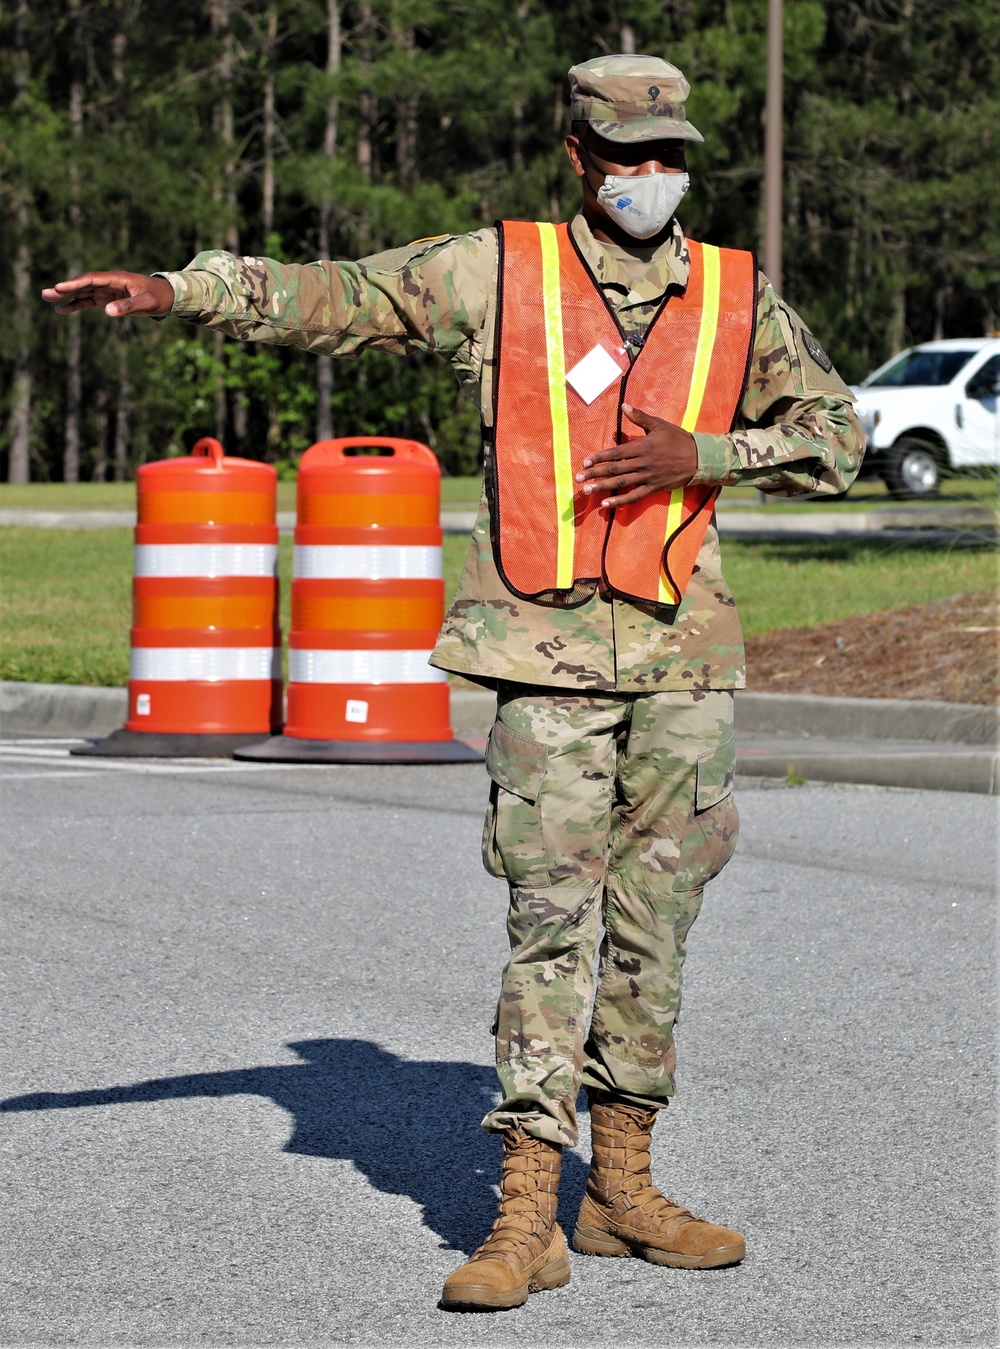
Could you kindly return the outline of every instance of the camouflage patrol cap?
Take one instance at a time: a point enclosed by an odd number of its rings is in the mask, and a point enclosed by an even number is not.
[[[679,69],[660,58],[641,55],[608,55],[572,67],[568,73],[571,105],[571,120],[588,122],[597,134],[610,141],[625,143],[674,138],[703,142],[703,137],[686,118],[684,101],[691,88]]]

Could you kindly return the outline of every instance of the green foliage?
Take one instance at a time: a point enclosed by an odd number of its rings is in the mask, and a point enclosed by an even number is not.
[[[31,477],[58,481],[63,472],[70,325],[40,305],[14,306],[16,258],[26,259],[33,290],[84,268],[176,269],[201,249],[227,246],[297,261],[317,256],[323,236],[333,257],[354,257],[414,238],[467,230],[502,215],[566,219],[579,191],[559,142],[569,126],[564,74],[570,64],[628,45],[674,60],[693,82],[688,111],[706,140],[689,151],[692,186],[681,215],[692,236],[752,248],[760,242],[766,7],[762,0],[520,0],[516,7],[491,0],[342,0],[340,67],[329,71],[326,0],[176,0],[169,6],[120,4],[119,0],[38,0],[0,10],[0,80],[9,93],[0,112],[0,179],[7,245],[0,283],[10,320],[0,330],[0,474],[9,439],[15,367],[31,366]],[[910,341],[983,332],[1000,325],[1000,173],[1000,10],[968,0],[785,0],[785,294],[822,337],[845,377],[853,381]],[[145,458],[184,452],[200,434],[218,434],[229,450],[292,467],[316,434],[317,363],[294,350],[247,350],[174,322],[116,326],[82,315],[82,476],[130,476]],[[337,431],[410,434],[433,445],[447,473],[475,472],[479,456],[476,416],[444,363],[371,354],[334,365],[333,419]],[[274,218],[263,213],[267,81],[273,80]],[[334,153],[326,142],[332,105],[336,113]],[[271,9],[278,15],[275,45],[267,37]]]

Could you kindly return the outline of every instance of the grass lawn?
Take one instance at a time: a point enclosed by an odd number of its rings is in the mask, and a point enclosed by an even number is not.
[[[0,529],[0,675],[3,679],[89,685],[122,686],[128,679],[133,541],[131,529],[67,530],[17,527]]]
[[[132,483],[33,483],[22,485],[0,484],[0,508],[67,512],[78,510],[136,510],[136,484]],[[463,505],[478,503],[482,477],[442,478],[441,495],[442,503]],[[278,511],[294,511],[296,507],[296,482],[287,480],[278,482]]]
[[[0,678],[12,680],[116,686],[127,683],[131,608],[132,533],[129,529],[85,530],[40,529],[19,527],[0,528]],[[860,540],[727,540],[724,545],[727,577],[735,594],[748,636],[977,591],[995,591],[997,582],[996,550],[989,544],[955,549],[871,538]],[[467,548],[467,538],[449,535],[444,544],[446,592],[453,595]],[[292,540],[281,538],[282,628],[288,634]]]
[[[859,540],[833,537],[825,540],[731,539],[723,541],[724,570],[737,602],[747,638],[782,629],[808,627],[841,618],[934,601],[965,593],[996,592],[998,582],[997,551],[992,543],[956,548],[874,538]]]

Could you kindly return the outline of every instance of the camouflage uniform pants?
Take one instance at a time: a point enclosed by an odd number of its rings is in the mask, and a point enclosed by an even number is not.
[[[517,1123],[539,1138],[573,1145],[577,1140],[575,1105],[581,1083],[646,1105],[663,1106],[674,1091],[674,1026],[680,1004],[681,974],[688,933],[700,909],[703,885],[729,861],[739,829],[733,797],[733,694],[729,691],[591,695],[518,684],[501,684],[486,760],[493,784],[482,844],[486,869],[510,883],[508,930],[512,953],[504,971],[495,1028],[503,1100],[482,1122],[495,1131]]]

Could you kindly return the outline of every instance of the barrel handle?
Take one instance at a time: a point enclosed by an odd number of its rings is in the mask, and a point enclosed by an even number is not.
[[[223,469],[224,451],[220,442],[215,437],[203,437],[196,442],[191,451],[191,456],[195,458],[202,457],[211,458],[213,462],[213,468]]]
[[[384,457],[398,460],[417,459],[439,467],[437,458],[431,449],[420,442],[408,439],[388,436],[355,436],[321,441],[305,452],[314,461],[328,459],[343,460],[351,457],[345,452],[355,448],[378,447],[389,449],[392,453]]]

